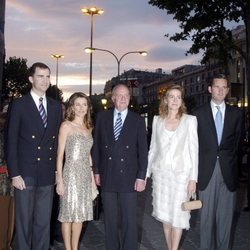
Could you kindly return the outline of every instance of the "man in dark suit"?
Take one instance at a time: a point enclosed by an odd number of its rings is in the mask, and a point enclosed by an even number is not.
[[[45,93],[50,84],[50,70],[47,65],[40,63],[36,63],[31,66],[29,80],[33,86],[30,93],[20,98],[14,100],[9,111],[7,146],[7,165],[10,178],[12,178],[12,183],[15,188],[15,226],[14,249],[21,250],[28,250],[32,249],[41,250],[48,250],[50,234],[50,219],[52,206],[55,176],[57,137],[62,115],[61,114],[61,107],[59,103],[47,97]]]
[[[137,218],[136,214],[137,194],[145,189],[145,180],[147,165],[147,139],[144,119],[137,114],[127,109],[130,101],[129,90],[125,85],[119,84],[114,87],[112,94],[112,100],[115,106],[113,110],[106,111],[98,114],[95,128],[93,154],[94,171],[96,184],[101,186],[102,192],[102,198],[104,209],[104,215],[106,246],[106,250],[116,250],[120,249],[127,250],[133,250],[138,249],[137,236]],[[121,223],[121,242],[119,236],[118,224]],[[121,216],[118,216],[118,211],[121,211]],[[121,221],[117,220],[121,217]]]
[[[208,249],[206,250],[219,249],[223,250],[230,248],[230,236],[236,198],[236,192],[238,177],[237,155],[240,141],[242,126],[242,112],[237,107],[233,107],[225,104],[225,98],[229,90],[228,81],[224,75],[221,74],[214,77],[208,90],[211,94],[211,102],[197,109],[194,113],[197,117],[198,123],[199,149],[199,163],[198,182],[199,196],[203,203],[201,211],[200,234],[200,239],[201,249]],[[215,231],[217,240],[215,245],[215,235]]]

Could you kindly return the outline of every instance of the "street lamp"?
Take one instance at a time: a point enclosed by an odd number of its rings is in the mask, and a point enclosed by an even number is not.
[[[92,8],[82,8],[81,10],[84,15],[90,15],[90,23],[91,27],[90,32],[90,46],[92,49],[93,45],[93,19],[94,15],[99,15],[103,14],[104,10],[103,9],[99,9],[95,7],[90,7]],[[92,94],[92,54],[90,54],[90,68],[89,85],[89,95],[91,98]]]
[[[56,89],[57,87],[56,91],[58,91],[58,63],[59,59],[64,58],[64,55],[58,54],[51,54],[51,57],[55,59],[56,59]],[[56,95],[56,100],[57,98],[57,93]]]
[[[87,47],[84,49],[86,53],[90,53],[91,56],[92,52],[96,50],[110,53],[115,58],[117,62],[118,68],[118,81],[120,77],[120,65],[122,60],[126,55],[136,53],[146,57],[147,53],[146,51],[131,51],[124,54],[119,58],[111,51],[104,49],[89,47]]]
[[[106,107],[107,103],[107,99],[106,98],[102,98],[101,101],[102,105],[104,109],[107,109],[107,105]]]

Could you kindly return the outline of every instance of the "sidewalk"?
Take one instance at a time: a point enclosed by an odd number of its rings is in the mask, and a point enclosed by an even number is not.
[[[139,250],[166,250],[166,245],[162,227],[162,224],[154,219],[151,215],[152,210],[151,181],[148,181],[147,188],[143,193],[139,194],[138,201],[138,214],[139,236]],[[235,214],[234,225],[235,230],[233,242],[233,250],[250,250],[250,212],[240,212],[245,205],[246,189],[246,183],[240,183],[240,187],[238,191],[237,209]],[[104,239],[104,226],[102,216],[98,221],[93,221],[88,223],[85,234],[84,234],[80,244],[80,250],[105,250]],[[184,232],[181,243],[181,250],[199,250],[199,215],[197,211],[192,213],[190,230]],[[53,249],[56,250],[63,250],[63,243],[59,242],[55,242]]]

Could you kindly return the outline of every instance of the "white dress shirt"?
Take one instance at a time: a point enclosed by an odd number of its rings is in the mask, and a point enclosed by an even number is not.
[[[45,109],[45,110],[47,114],[47,101],[45,93],[43,96],[39,96],[32,90],[31,89],[30,93],[35,103],[38,110],[39,112],[39,102],[40,104],[39,98],[42,97],[43,99],[43,105]]]
[[[225,111],[226,107],[225,102],[223,102],[219,105],[215,103],[211,100],[211,107],[213,115],[214,120],[215,122],[216,113],[217,115],[218,109],[215,107],[219,106],[220,108],[220,110],[222,114],[222,126],[224,126]]]

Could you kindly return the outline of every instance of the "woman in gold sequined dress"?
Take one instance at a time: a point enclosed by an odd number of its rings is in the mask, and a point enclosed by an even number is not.
[[[64,243],[66,249],[78,249],[79,238],[82,228],[82,223],[93,219],[92,195],[92,185],[94,185],[93,175],[91,167],[92,163],[90,152],[93,143],[92,134],[92,125],[90,113],[91,107],[89,99],[85,94],[79,92],[74,94],[70,97],[65,120],[60,127],[58,143],[57,164],[57,192],[60,196],[60,208],[58,220],[63,224],[61,226]],[[64,153],[65,155],[65,163],[63,167],[63,164]]]

